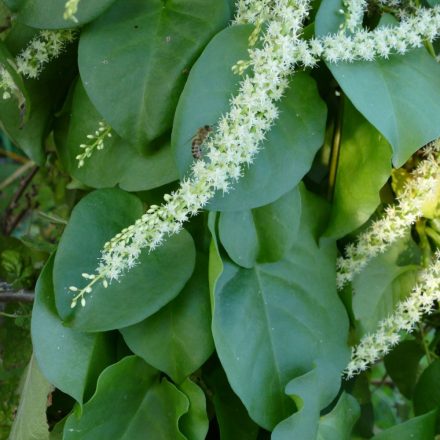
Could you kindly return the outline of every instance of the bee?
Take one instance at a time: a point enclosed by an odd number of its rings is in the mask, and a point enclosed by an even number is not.
[[[193,158],[197,159],[201,159],[202,158],[202,154],[201,147],[209,135],[212,131],[212,127],[208,125],[204,125],[204,126],[198,129],[196,133],[192,139],[191,145],[192,147],[192,154]]]

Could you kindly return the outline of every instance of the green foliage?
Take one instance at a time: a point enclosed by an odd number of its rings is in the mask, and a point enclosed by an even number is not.
[[[74,308],[72,286],[82,290],[89,281],[82,274],[96,274],[104,245],[124,228],[150,220],[156,206],[171,198],[197,161],[210,161],[202,144],[200,158],[195,157],[192,146],[199,130],[208,124],[215,132],[244,80],[255,75],[249,67],[238,73],[232,67],[266,48],[261,39],[252,45],[250,39],[267,31],[268,25],[232,24],[236,3],[232,0],[80,0],[76,20],[63,20],[66,0],[3,0],[0,4],[0,64],[17,84],[16,96],[0,100],[1,143],[0,150],[0,438],[55,440],[204,440],[293,440],[432,439],[439,434],[440,326],[438,307],[368,372],[350,379],[343,375],[350,358],[350,346],[375,330],[411,292],[440,245],[439,190],[430,204],[430,211],[365,266],[341,292],[336,289],[337,258],[350,252],[346,247],[398,202],[404,186],[423,158],[422,146],[440,135],[440,68],[433,57],[437,44],[381,59],[343,63],[319,62],[313,69],[296,66],[285,93],[276,104],[279,115],[262,141],[257,155],[227,193],[217,192],[197,217],[192,211],[178,234],[165,235],[154,250],[144,249],[132,268],[105,286],[101,278]],[[76,39],[33,80],[19,74],[14,60],[43,29],[74,29]],[[342,0],[314,1],[302,39],[337,32],[344,19]],[[366,28],[396,23],[395,19],[377,5],[363,17]],[[35,292],[33,307],[16,302],[22,288]],[[97,137],[104,133],[101,143],[81,165],[78,158]],[[228,149],[248,148],[231,140]],[[12,289],[12,304],[1,298]],[[253,98],[264,100],[257,89]]]
[[[161,147],[161,139],[171,127],[175,106],[186,79],[187,71],[203,47],[216,32],[226,25],[230,17],[229,4],[224,0],[176,0],[164,3],[160,0],[134,0],[127,9],[126,0],[119,0],[81,35],[78,62],[81,75],[85,88],[93,103],[107,121],[121,137],[134,144],[139,151],[151,152]],[[128,89],[125,84],[132,84]]]

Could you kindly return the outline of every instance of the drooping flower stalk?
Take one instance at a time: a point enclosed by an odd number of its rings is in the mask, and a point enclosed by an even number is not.
[[[179,189],[172,193],[164,196],[165,203],[160,206],[154,205],[134,224],[123,230],[104,246],[100,264],[95,274],[84,274],[89,283],[86,287],[80,289],[73,285],[70,290],[76,293],[72,301],[72,308],[79,302],[85,304],[85,294],[90,292],[94,284],[100,280],[106,287],[111,280],[117,280],[129,269],[135,265],[143,248],[153,250],[162,243],[167,236],[177,233],[182,229],[182,225],[189,217],[198,213],[214,195],[216,191],[229,192],[231,184],[242,175],[242,166],[251,164],[266,133],[279,115],[275,104],[282,96],[287,86],[287,78],[296,62],[295,47],[299,40],[304,20],[307,16],[309,5],[309,0],[277,0],[271,3],[271,19],[260,37],[262,44],[261,48],[253,47],[249,49],[249,63],[254,75],[246,75],[241,83],[239,93],[230,100],[230,111],[219,120],[216,130],[205,144],[206,160],[196,160],[188,177],[183,179]]]
[[[339,257],[337,261],[337,285],[340,289],[365,267],[370,260],[387,249],[394,242],[405,235],[412,224],[423,215],[424,209],[438,199],[440,183],[440,141],[437,140],[425,149],[426,157],[413,172],[410,179],[405,186],[402,192],[398,197],[398,203],[387,208],[383,217],[375,222],[365,231],[359,235],[357,242],[346,247],[345,251],[346,257]]]
[[[430,314],[433,310],[434,304],[440,300],[440,253],[437,253],[433,261],[429,267],[421,272],[419,276],[419,282],[415,285],[410,294],[406,299],[399,303],[396,309],[390,316],[379,323],[378,329],[375,333],[364,336],[356,347],[353,348],[351,360],[345,371],[345,375],[350,378],[364,370],[371,364],[388,353],[400,340],[401,332],[411,332],[424,314]]]
[[[414,15],[404,17],[400,23],[394,26],[381,26],[372,31],[358,30],[352,36],[341,31],[336,34],[313,39],[308,42],[304,41],[302,46],[298,46],[302,53],[297,55],[300,59],[304,58],[303,65],[310,65],[310,59],[313,59],[315,64],[320,58],[332,63],[345,62],[351,62],[359,60],[372,61],[377,58],[387,58],[393,54],[404,54],[413,49],[422,47],[425,40],[431,42],[440,35],[440,5],[431,9],[419,8]]]
[[[86,143],[80,144],[80,148],[84,150],[81,154],[77,155],[76,158],[78,161],[78,168],[81,168],[84,164],[86,159],[90,158],[95,151],[104,149],[104,142],[106,138],[111,138],[112,136],[111,132],[112,128],[108,124],[100,120],[98,129],[92,134],[87,135],[88,142]]]

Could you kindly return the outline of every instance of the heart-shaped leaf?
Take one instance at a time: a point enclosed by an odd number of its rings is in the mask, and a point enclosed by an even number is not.
[[[66,0],[5,0],[5,3],[12,9],[18,12],[18,20],[32,27],[43,29],[63,29],[82,25],[94,19],[104,12],[115,0],[101,0],[85,1],[81,2],[75,15],[76,20],[66,20],[63,18],[66,4]]]
[[[211,320],[206,256],[199,254],[195,272],[178,296],[154,315],[139,323],[121,330],[125,341],[132,351],[154,367],[167,373],[176,383],[180,383],[203,364],[214,350],[210,328]]]
[[[336,293],[335,280],[335,263],[336,249],[335,242],[327,240],[317,245],[314,236],[314,230],[323,212],[323,205],[303,189],[301,193],[301,224],[293,245],[283,259],[275,263],[256,264],[251,270],[238,267],[224,259],[224,271],[215,288],[213,323],[213,335],[218,354],[232,387],[244,403],[251,417],[264,428],[271,429],[295,411],[295,404],[285,393],[285,388],[288,383],[316,366],[316,373],[319,380],[319,392],[322,396],[320,409],[333,399],[338,390],[340,373],[348,360],[348,349],[346,345],[348,322],[345,311]]]
[[[212,36],[226,25],[230,17],[230,9],[227,0],[131,0],[128,8],[126,0],[117,0],[109,10],[81,33],[79,49],[79,67],[85,88],[93,103],[97,109],[120,136],[134,144],[141,151],[154,152],[163,141],[163,137],[171,128],[175,108],[180,93],[185,83],[188,71],[198,55]]]
[[[166,379],[161,379],[159,373],[139,358],[130,355],[114,365],[107,368],[99,378],[96,392],[92,399],[84,405],[81,415],[77,410],[66,421],[63,439],[68,440],[94,440],[101,439],[124,440],[166,439],[187,440],[179,431],[178,424],[180,417],[187,412],[189,408],[188,398]]]
[[[93,273],[99,261],[100,252],[106,242],[123,229],[136,221],[144,213],[141,201],[136,197],[118,189],[97,190],[84,198],[76,206],[61,239],[55,259],[53,276],[57,309],[62,319],[69,320],[70,325],[82,331],[101,331],[125,327],[140,321],[153,314],[170,301],[179,293],[191,275],[195,262],[195,250],[192,238],[186,231],[171,237],[161,246],[153,252],[143,251],[136,266],[129,271],[118,281],[111,283],[107,289],[100,284],[95,285],[85,307],[70,308],[72,294],[68,290],[70,286],[82,287],[87,281],[82,277],[82,273]]]

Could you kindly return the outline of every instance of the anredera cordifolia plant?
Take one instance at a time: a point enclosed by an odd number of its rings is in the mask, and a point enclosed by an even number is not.
[[[34,354],[11,437],[81,439],[121,438],[184,439],[223,438],[325,439],[364,438],[391,439],[407,434],[420,439],[434,439],[439,398],[430,391],[438,378],[439,218],[440,67],[437,63],[436,38],[440,30],[440,10],[434,1],[425,4],[326,0],[314,3],[304,0],[173,0],[28,1],[4,1],[12,20],[2,40],[0,117],[5,133],[40,167],[61,167],[71,178],[76,203],[55,254],[50,257],[38,280],[32,320]],[[49,434],[45,409],[50,386],[74,399],[61,410],[62,418]],[[370,391],[378,382],[409,409],[403,414],[393,408],[391,420],[383,418],[379,409],[384,402]],[[194,143],[200,144],[200,154],[194,155]]]

